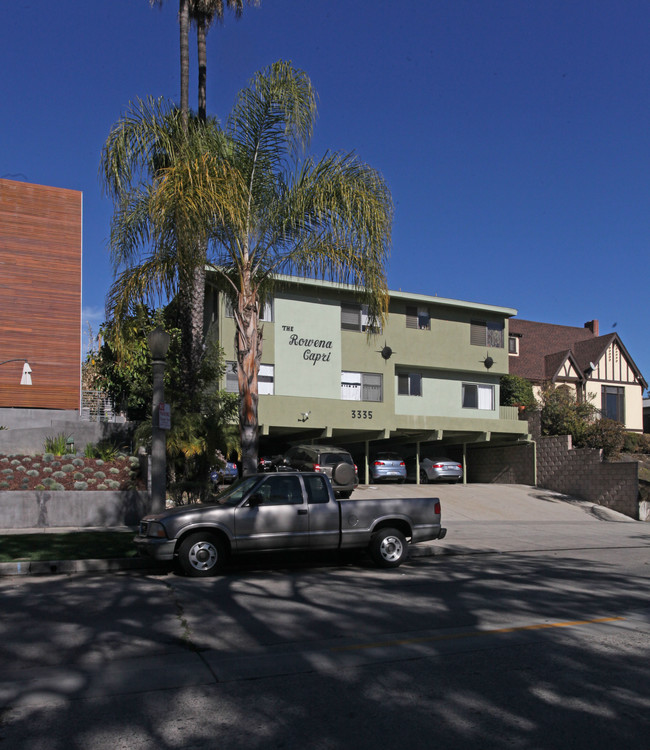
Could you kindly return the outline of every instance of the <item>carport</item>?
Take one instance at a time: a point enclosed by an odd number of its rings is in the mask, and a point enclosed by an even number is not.
[[[288,447],[299,444],[322,444],[333,445],[350,451],[357,464],[361,484],[370,484],[370,462],[373,454],[380,451],[391,451],[399,454],[405,459],[415,459],[415,482],[420,485],[420,460],[426,457],[445,457],[463,464],[463,484],[468,483],[471,472],[472,449],[478,447],[499,449],[525,445],[534,446],[528,434],[505,432],[485,432],[447,429],[419,430],[406,429],[382,430],[361,428],[355,430],[331,428],[305,428],[272,428],[260,434],[260,455],[275,455],[285,452]]]

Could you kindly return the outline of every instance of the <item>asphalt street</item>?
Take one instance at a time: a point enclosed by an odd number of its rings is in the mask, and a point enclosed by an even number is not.
[[[649,526],[582,502],[526,487],[480,486],[405,487],[357,490],[359,499],[385,492],[412,494],[414,490],[441,496],[447,537],[395,570],[378,570],[363,556],[282,556],[234,563],[224,575],[211,579],[189,579],[165,572],[126,571],[79,575],[10,576],[0,579],[0,745],[15,750],[152,750],[156,748],[375,748],[389,743],[418,748],[590,748],[608,746],[645,749],[650,729],[650,663]]]

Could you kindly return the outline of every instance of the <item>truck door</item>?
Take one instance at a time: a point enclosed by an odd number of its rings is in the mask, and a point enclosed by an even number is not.
[[[308,498],[309,514],[309,541],[310,547],[319,548],[336,549],[339,545],[339,532],[340,528],[339,515],[339,507],[337,501],[332,499],[327,484],[327,480],[321,475],[303,475]]]
[[[297,475],[279,473],[270,475],[255,490],[256,504],[242,506],[235,509],[235,542],[237,550],[266,550],[309,547],[309,520],[308,507],[304,500],[301,483]]]

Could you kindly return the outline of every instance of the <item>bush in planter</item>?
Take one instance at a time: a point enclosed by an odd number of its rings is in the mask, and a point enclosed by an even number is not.
[[[515,375],[509,374],[503,375],[500,379],[500,405],[522,407],[526,409],[535,407],[537,403],[535,399],[531,382],[525,378]]]

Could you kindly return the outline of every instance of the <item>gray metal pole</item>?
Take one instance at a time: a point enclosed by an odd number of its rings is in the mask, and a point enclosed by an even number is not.
[[[151,490],[151,513],[158,513],[164,511],[166,506],[166,430],[159,428],[159,405],[164,402],[164,381],[165,359],[153,359],[153,392],[152,415],[152,455]]]

